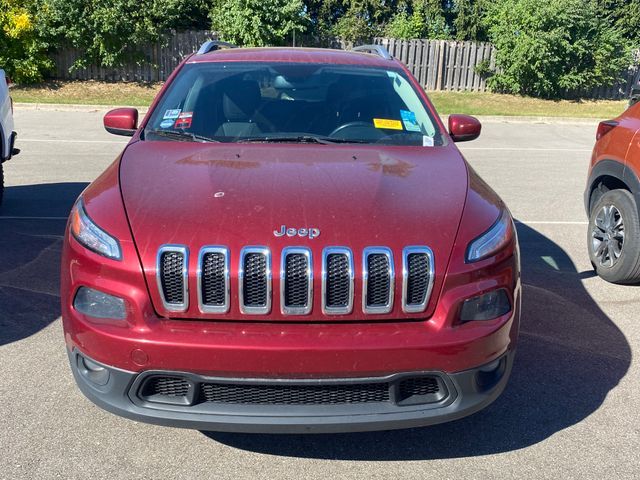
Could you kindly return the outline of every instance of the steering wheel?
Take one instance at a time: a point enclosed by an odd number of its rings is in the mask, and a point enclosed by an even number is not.
[[[375,127],[371,123],[362,121],[353,121],[341,125],[334,129],[329,135],[329,137],[333,137],[339,134],[341,138],[345,138],[344,132],[350,129],[360,129],[375,130]]]

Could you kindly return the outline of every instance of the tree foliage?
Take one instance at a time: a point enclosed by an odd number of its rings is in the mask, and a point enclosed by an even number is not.
[[[498,71],[489,81],[492,88],[496,90],[548,98],[554,98],[581,91],[602,85],[612,84],[629,63],[628,51],[625,47],[625,41],[618,29],[602,16],[597,0],[556,0],[545,2],[534,0],[499,0],[490,7],[485,18],[490,38],[496,47]]]
[[[36,10],[32,2],[13,0],[0,0],[0,65],[13,80],[20,83],[33,83],[41,80],[44,72],[52,66],[52,62],[45,56],[45,46],[37,36],[36,27],[37,18],[35,12]]]
[[[72,46],[84,53],[77,63],[77,67],[92,63],[109,67],[119,65],[135,56],[139,46],[158,40],[163,33],[172,28],[206,28],[207,0],[42,0],[42,23],[40,29],[42,37],[47,38],[55,47]]]
[[[283,45],[294,32],[301,32],[305,30],[307,21],[302,0],[215,0],[210,15],[212,23],[212,29],[219,33],[222,39],[246,46]]]
[[[438,0],[412,0],[403,5],[399,12],[394,15],[386,26],[385,31],[385,35],[389,37],[407,39],[414,38],[447,39],[451,38],[451,27],[447,19],[451,11],[450,2]]]

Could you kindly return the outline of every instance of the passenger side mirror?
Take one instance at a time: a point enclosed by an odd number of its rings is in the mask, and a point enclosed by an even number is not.
[[[454,142],[459,142],[470,141],[478,138],[481,132],[482,125],[478,119],[472,116],[457,114],[448,116],[448,126],[450,135]]]
[[[134,108],[117,108],[106,113],[103,119],[103,123],[106,131],[114,135],[133,136],[137,129],[138,121],[138,110]]]

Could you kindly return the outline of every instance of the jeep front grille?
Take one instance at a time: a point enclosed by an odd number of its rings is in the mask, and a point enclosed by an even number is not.
[[[229,308],[229,254],[227,249],[223,247],[203,247],[200,252],[198,264],[198,295],[200,310],[206,313],[226,313]]]
[[[288,247],[283,250],[281,258],[280,280],[281,296],[281,309],[283,314],[291,314],[306,315],[311,311],[313,300],[313,281],[312,258],[311,251],[306,248],[302,248]]]
[[[387,248],[383,247],[371,247],[365,249],[363,255],[363,311],[366,313],[389,313],[393,306],[393,299],[395,278],[393,264],[393,259],[391,251]]]
[[[157,269],[160,274],[158,277],[158,284],[164,306],[169,311],[176,312],[185,311],[188,307],[188,280],[187,276],[188,252],[185,246],[164,245],[160,248],[157,258]]]
[[[421,312],[425,310],[432,291],[434,279],[434,261],[432,251],[426,247],[406,247],[403,251],[403,310],[408,313]]]
[[[325,249],[323,253],[322,294],[322,300],[323,312],[327,314],[346,314],[351,313],[353,306],[354,278],[353,257],[350,249],[339,247],[331,247]]]
[[[280,312],[284,315],[310,315],[314,304],[314,281],[322,281],[320,304],[324,315],[347,315],[353,312],[354,294],[354,256],[348,247],[328,247],[323,250],[320,279],[314,277],[312,250],[306,247],[286,247],[281,251],[279,267]],[[240,252],[238,268],[237,297],[231,297],[230,266],[231,252],[223,246],[206,246],[199,251],[196,276],[198,308],[203,313],[227,313],[231,310],[230,298],[238,298],[240,312],[244,314],[267,315],[272,311],[272,261],[270,249],[263,247],[245,247]],[[366,247],[362,254],[362,314],[388,314],[393,311],[396,294],[395,260],[392,250],[386,247]],[[435,273],[433,252],[427,246],[412,246],[402,249],[402,286],[401,305],[404,313],[420,313],[426,310],[433,289]],[[180,245],[165,245],[160,248],[157,259],[157,283],[164,308],[170,312],[186,312],[189,304],[188,249]]]
[[[265,247],[245,247],[241,253],[240,267],[238,275],[239,279],[240,297],[240,309],[242,313],[249,314],[266,314],[270,312],[271,308],[271,260],[270,251]]]

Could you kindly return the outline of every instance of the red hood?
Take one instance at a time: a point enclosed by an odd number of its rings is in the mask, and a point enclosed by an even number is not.
[[[434,251],[437,281],[426,316],[433,310],[455,238],[467,193],[467,169],[461,156],[453,145],[439,148],[252,144],[212,144],[143,141],[128,146],[121,162],[121,188],[128,217],[155,308],[160,314],[180,318],[218,318],[220,314],[199,314],[195,289],[191,289],[187,313],[169,313],[164,310],[156,286],[155,265],[158,248],[164,244],[185,244],[190,250],[190,284],[194,286],[198,250],[205,245],[226,245],[231,251],[231,308],[225,319],[245,319],[238,307],[237,276],[240,248],[249,245],[262,245],[271,248],[274,274],[272,315],[251,316],[251,320],[347,320],[425,317],[425,314],[404,314],[398,301],[389,315],[365,316],[360,309],[362,285],[361,280],[362,250],[368,246],[389,246],[394,253],[396,272],[401,272],[401,254],[403,246],[427,245]],[[327,246],[347,246],[353,250],[356,274],[354,310],[351,315],[326,317],[322,315],[317,292],[311,316],[281,316],[278,296],[280,251],[287,246],[309,246],[314,257],[315,285],[320,286],[321,250]],[[277,237],[272,233],[283,225],[296,228],[319,228],[321,233],[316,239]],[[401,275],[396,275],[396,292],[401,290]]]

